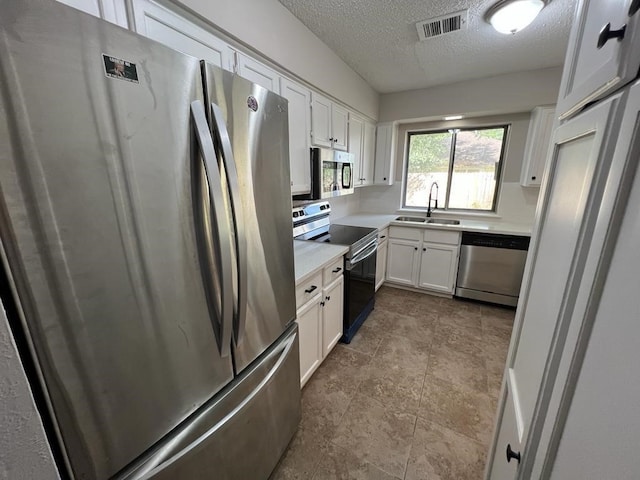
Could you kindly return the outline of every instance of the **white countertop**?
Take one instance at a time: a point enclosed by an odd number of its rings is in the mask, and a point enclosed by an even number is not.
[[[295,272],[296,283],[303,281],[309,276],[326,264],[347,253],[349,248],[345,246],[319,242],[300,240],[294,240],[294,250]]]
[[[332,223],[346,225],[376,228],[379,230],[383,229],[390,225],[399,226],[436,229],[459,231],[482,232],[511,235],[518,235],[531,236],[531,226],[523,224],[486,220],[473,220],[460,218],[460,225],[443,225],[412,222],[398,222],[394,220],[403,214],[357,214],[340,218],[332,221]],[[425,215],[406,215],[421,217]]]

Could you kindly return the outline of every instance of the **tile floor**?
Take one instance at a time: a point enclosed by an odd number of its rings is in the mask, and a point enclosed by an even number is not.
[[[333,479],[382,480],[481,480],[492,434],[493,422],[514,314],[514,310],[464,301],[447,299],[390,288],[383,287],[377,292],[375,308],[350,345],[338,344],[307,384],[302,393],[302,420],[297,432],[272,476],[271,480],[292,479],[316,480]]]

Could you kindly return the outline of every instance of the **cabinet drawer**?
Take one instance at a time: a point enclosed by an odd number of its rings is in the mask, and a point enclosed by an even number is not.
[[[344,266],[344,261],[342,256],[328,266],[324,268],[323,273],[323,285],[329,285],[333,281],[338,278],[343,274]]]
[[[425,242],[426,242],[455,245],[459,245],[460,241],[460,233],[456,231],[450,231],[425,229],[423,238]]]
[[[378,232],[378,243],[380,244],[386,241],[388,241],[387,240],[389,236],[389,229],[388,227]]]
[[[394,226],[389,227],[389,237],[396,239],[416,240],[417,241],[421,240],[422,236],[422,229],[416,228],[400,227]]]
[[[319,271],[308,279],[302,282],[296,286],[296,307],[299,308],[301,307],[316,295],[322,291],[322,272]]]

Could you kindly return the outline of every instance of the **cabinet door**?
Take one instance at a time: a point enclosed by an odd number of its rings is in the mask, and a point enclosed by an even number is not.
[[[291,187],[292,195],[311,192],[310,148],[309,143],[311,122],[310,113],[310,91],[306,88],[285,78],[281,78],[281,95],[289,101],[288,109],[289,127],[289,144]]]
[[[320,364],[323,358],[322,351],[322,312],[320,303],[321,299],[321,295],[317,295],[298,311],[296,322],[298,323],[300,368],[301,382],[301,388],[305,384]]]
[[[348,150],[353,156],[354,165],[353,169],[354,173],[354,184],[356,188],[363,184],[362,163],[364,148],[363,150],[364,130],[365,125],[364,120],[351,113],[349,115],[349,135]]]
[[[418,256],[419,242],[415,241],[405,240],[391,238],[388,240],[387,279],[391,282],[411,286],[415,286],[417,281],[418,263]]]
[[[237,73],[244,78],[273,92],[280,94],[280,75],[274,70],[254,59],[242,53],[237,52]]]
[[[323,313],[323,358],[327,356],[337,343],[343,334],[343,287],[344,281],[342,275],[339,279],[323,289],[324,300]]]
[[[585,105],[619,88],[636,77],[640,64],[640,35],[638,25],[640,13],[630,9],[637,9],[637,2],[629,0],[584,0],[579,3],[576,20],[572,27],[562,78],[557,110],[562,120],[576,113]],[[599,49],[599,39],[604,35],[603,30],[608,27],[612,31],[619,30],[627,25],[622,39],[611,38]]]
[[[374,176],[374,184],[379,185],[392,185],[394,181],[395,136],[395,125],[391,124],[379,124],[377,127],[375,153]]]
[[[324,97],[316,93],[312,93],[312,107],[311,111],[312,119],[312,145],[320,147],[332,147],[333,145],[331,131],[331,101]]]
[[[376,266],[375,287],[376,291],[381,287],[384,282],[386,275],[387,267],[386,269],[387,259],[388,243],[389,242],[385,241],[380,243],[378,248],[376,260]]]
[[[209,63],[227,70],[231,70],[231,51],[228,44],[212,34],[207,30],[166,8],[149,0],[138,0],[133,3],[134,21],[135,31],[140,34],[186,54],[205,60]]]
[[[348,111],[340,106],[333,103],[331,105],[331,136],[334,149],[346,151],[348,147]]]
[[[606,173],[616,142],[616,135],[620,125],[620,95],[616,95],[562,125],[555,133],[553,152],[550,158],[548,179],[542,190],[542,205],[537,216],[520,295],[513,336],[517,343],[512,345],[507,363],[506,397],[514,406],[504,406],[501,421],[517,425],[517,438],[506,439],[507,443],[520,444],[525,459],[527,456],[525,440],[530,430],[554,335],[559,323],[564,323],[563,316],[569,315],[575,306],[575,291],[583,273],[584,259],[597,216],[597,207],[600,203],[604,187],[602,177]],[[493,462],[505,462],[505,443],[494,444]]]
[[[128,28],[127,12],[124,0],[56,0],[60,2],[89,14],[120,26],[124,28]]]
[[[536,107],[533,111],[529,127],[521,175],[521,185],[527,187],[539,187],[541,183],[549,149],[555,116],[555,107]]]
[[[458,246],[429,243],[424,242],[422,246],[418,287],[419,287],[446,293],[453,293],[454,284],[458,258]]]
[[[365,120],[364,130],[363,151],[361,162],[361,169],[360,169],[362,180],[361,186],[373,185],[374,180],[374,167],[375,153],[376,131],[376,125]]]

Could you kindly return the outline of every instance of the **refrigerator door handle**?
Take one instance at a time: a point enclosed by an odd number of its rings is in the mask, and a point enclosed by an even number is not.
[[[221,148],[223,161],[230,193],[231,207],[234,219],[235,241],[238,276],[238,294],[236,316],[234,323],[234,336],[236,345],[240,345],[244,336],[247,300],[247,249],[244,217],[240,195],[239,179],[228,130],[221,110],[217,104],[211,103],[212,132]]]
[[[230,228],[226,213],[220,173],[217,164],[215,151],[209,129],[203,103],[195,100],[191,105],[191,115],[199,148],[203,161],[205,173],[208,185],[209,197],[214,224],[211,229],[200,233],[207,239],[204,246],[199,244],[198,249],[207,248],[207,253],[201,252],[200,258],[201,266],[203,257],[209,259],[208,266],[201,268],[209,307],[215,310],[215,302],[212,298],[215,283],[212,277],[213,269],[211,263],[213,247],[217,247],[217,252],[220,263],[220,312],[216,312],[221,320],[218,326],[214,324],[219,350],[222,357],[226,357],[230,354],[233,313],[233,294],[232,289],[233,279],[231,263],[231,255]],[[210,230],[214,230],[217,234],[217,243],[212,241]],[[205,220],[205,225],[211,224]]]

